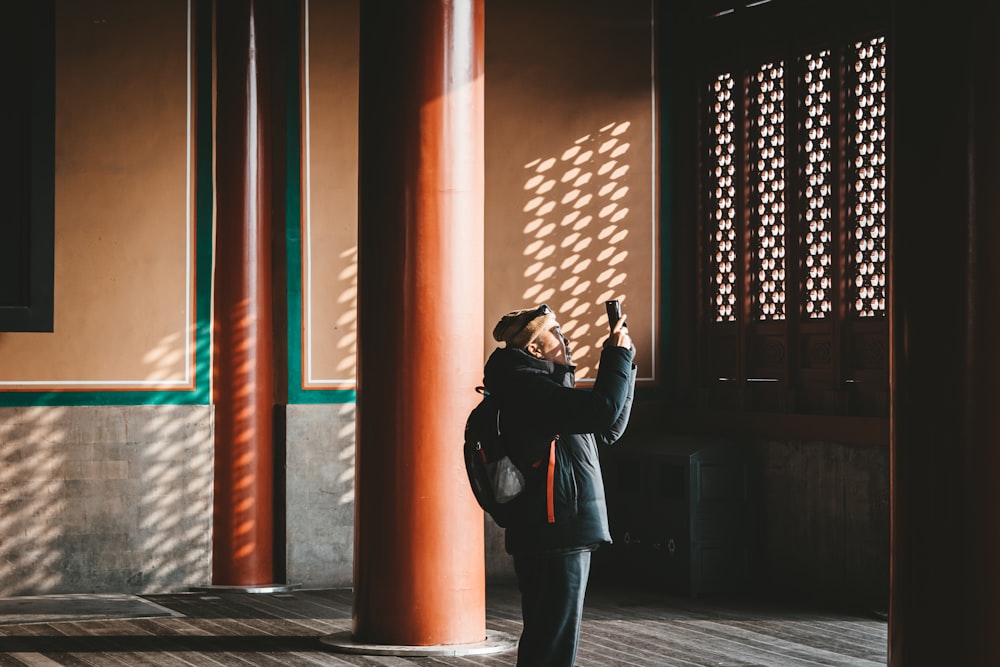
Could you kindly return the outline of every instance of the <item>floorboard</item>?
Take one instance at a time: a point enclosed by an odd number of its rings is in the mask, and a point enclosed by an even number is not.
[[[352,598],[350,590],[301,590],[284,593],[258,594],[213,591],[144,596],[130,601],[109,600],[104,616],[91,597],[74,618],[71,606],[60,606],[45,598],[0,600],[0,667],[439,667],[506,667],[514,664],[515,652],[469,656],[412,657],[337,653],[319,641],[321,637],[351,630]],[[750,600],[692,599],[618,588],[594,587],[588,594],[577,667],[877,667],[886,665],[887,622],[876,616],[764,603]],[[514,586],[490,587],[487,597],[487,627],[516,637],[520,631],[519,596]]]

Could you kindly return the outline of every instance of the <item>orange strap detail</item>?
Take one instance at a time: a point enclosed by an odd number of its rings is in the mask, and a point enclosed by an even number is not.
[[[555,523],[554,502],[554,478],[556,458],[556,442],[558,435],[550,442],[549,462],[547,472],[547,515],[548,523]]]

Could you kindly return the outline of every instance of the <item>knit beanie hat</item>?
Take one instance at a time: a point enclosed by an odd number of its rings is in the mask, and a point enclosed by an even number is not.
[[[507,347],[524,348],[540,333],[553,325],[556,319],[555,315],[547,305],[543,304],[535,308],[523,309],[510,312],[503,316],[495,327],[492,335],[497,342],[505,342]]]

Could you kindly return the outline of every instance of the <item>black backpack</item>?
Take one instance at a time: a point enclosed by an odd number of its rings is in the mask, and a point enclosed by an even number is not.
[[[465,426],[464,449],[465,462],[471,487],[477,501],[499,526],[507,527],[514,521],[520,510],[520,503],[515,502],[522,498],[526,483],[525,476],[510,458],[500,426],[501,400],[482,387],[477,387],[476,391],[483,395],[482,399],[469,415]]]

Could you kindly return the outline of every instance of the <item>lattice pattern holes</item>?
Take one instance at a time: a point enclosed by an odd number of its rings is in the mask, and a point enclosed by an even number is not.
[[[853,306],[855,314],[864,319],[886,314],[886,279],[887,269],[886,246],[886,133],[887,123],[886,100],[886,45],[883,37],[855,44],[854,67],[849,69],[850,83],[848,105],[852,121],[848,138],[848,165],[851,172],[848,182],[853,201],[849,211],[849,228],[853,235]]]
[[[709,200],[708,210],[712,219],[708,227],[712,234],[709,246],[711,252],[710,265],[713,269],[711,291],[714,295],[715,321],[732,321],[736,320],[737,242],[736,198],[735,82],[731,74],[721,74],[710,86],[709,95],[708,124],[709,133],[708,180],[715,188],[709,188]]]
[[[784,68],[782,63],[774,64],[764,64],[750,79],[748,92],[749,150],[752,245],[754,251],[752,273],[755,297],[755,314],[759,320],[783,320],[785,316],[785,187]]]
[[[833,194],[832,133],[832,73],[830,51],[823,51],[804,57],[805,68],[803,75],[804,99],[803,142],[802,146],[804,186],[802,193],[804,255],[804,311],[809,318],[823,319],[832,311],[832,265],[833,229],[832,208]]]

